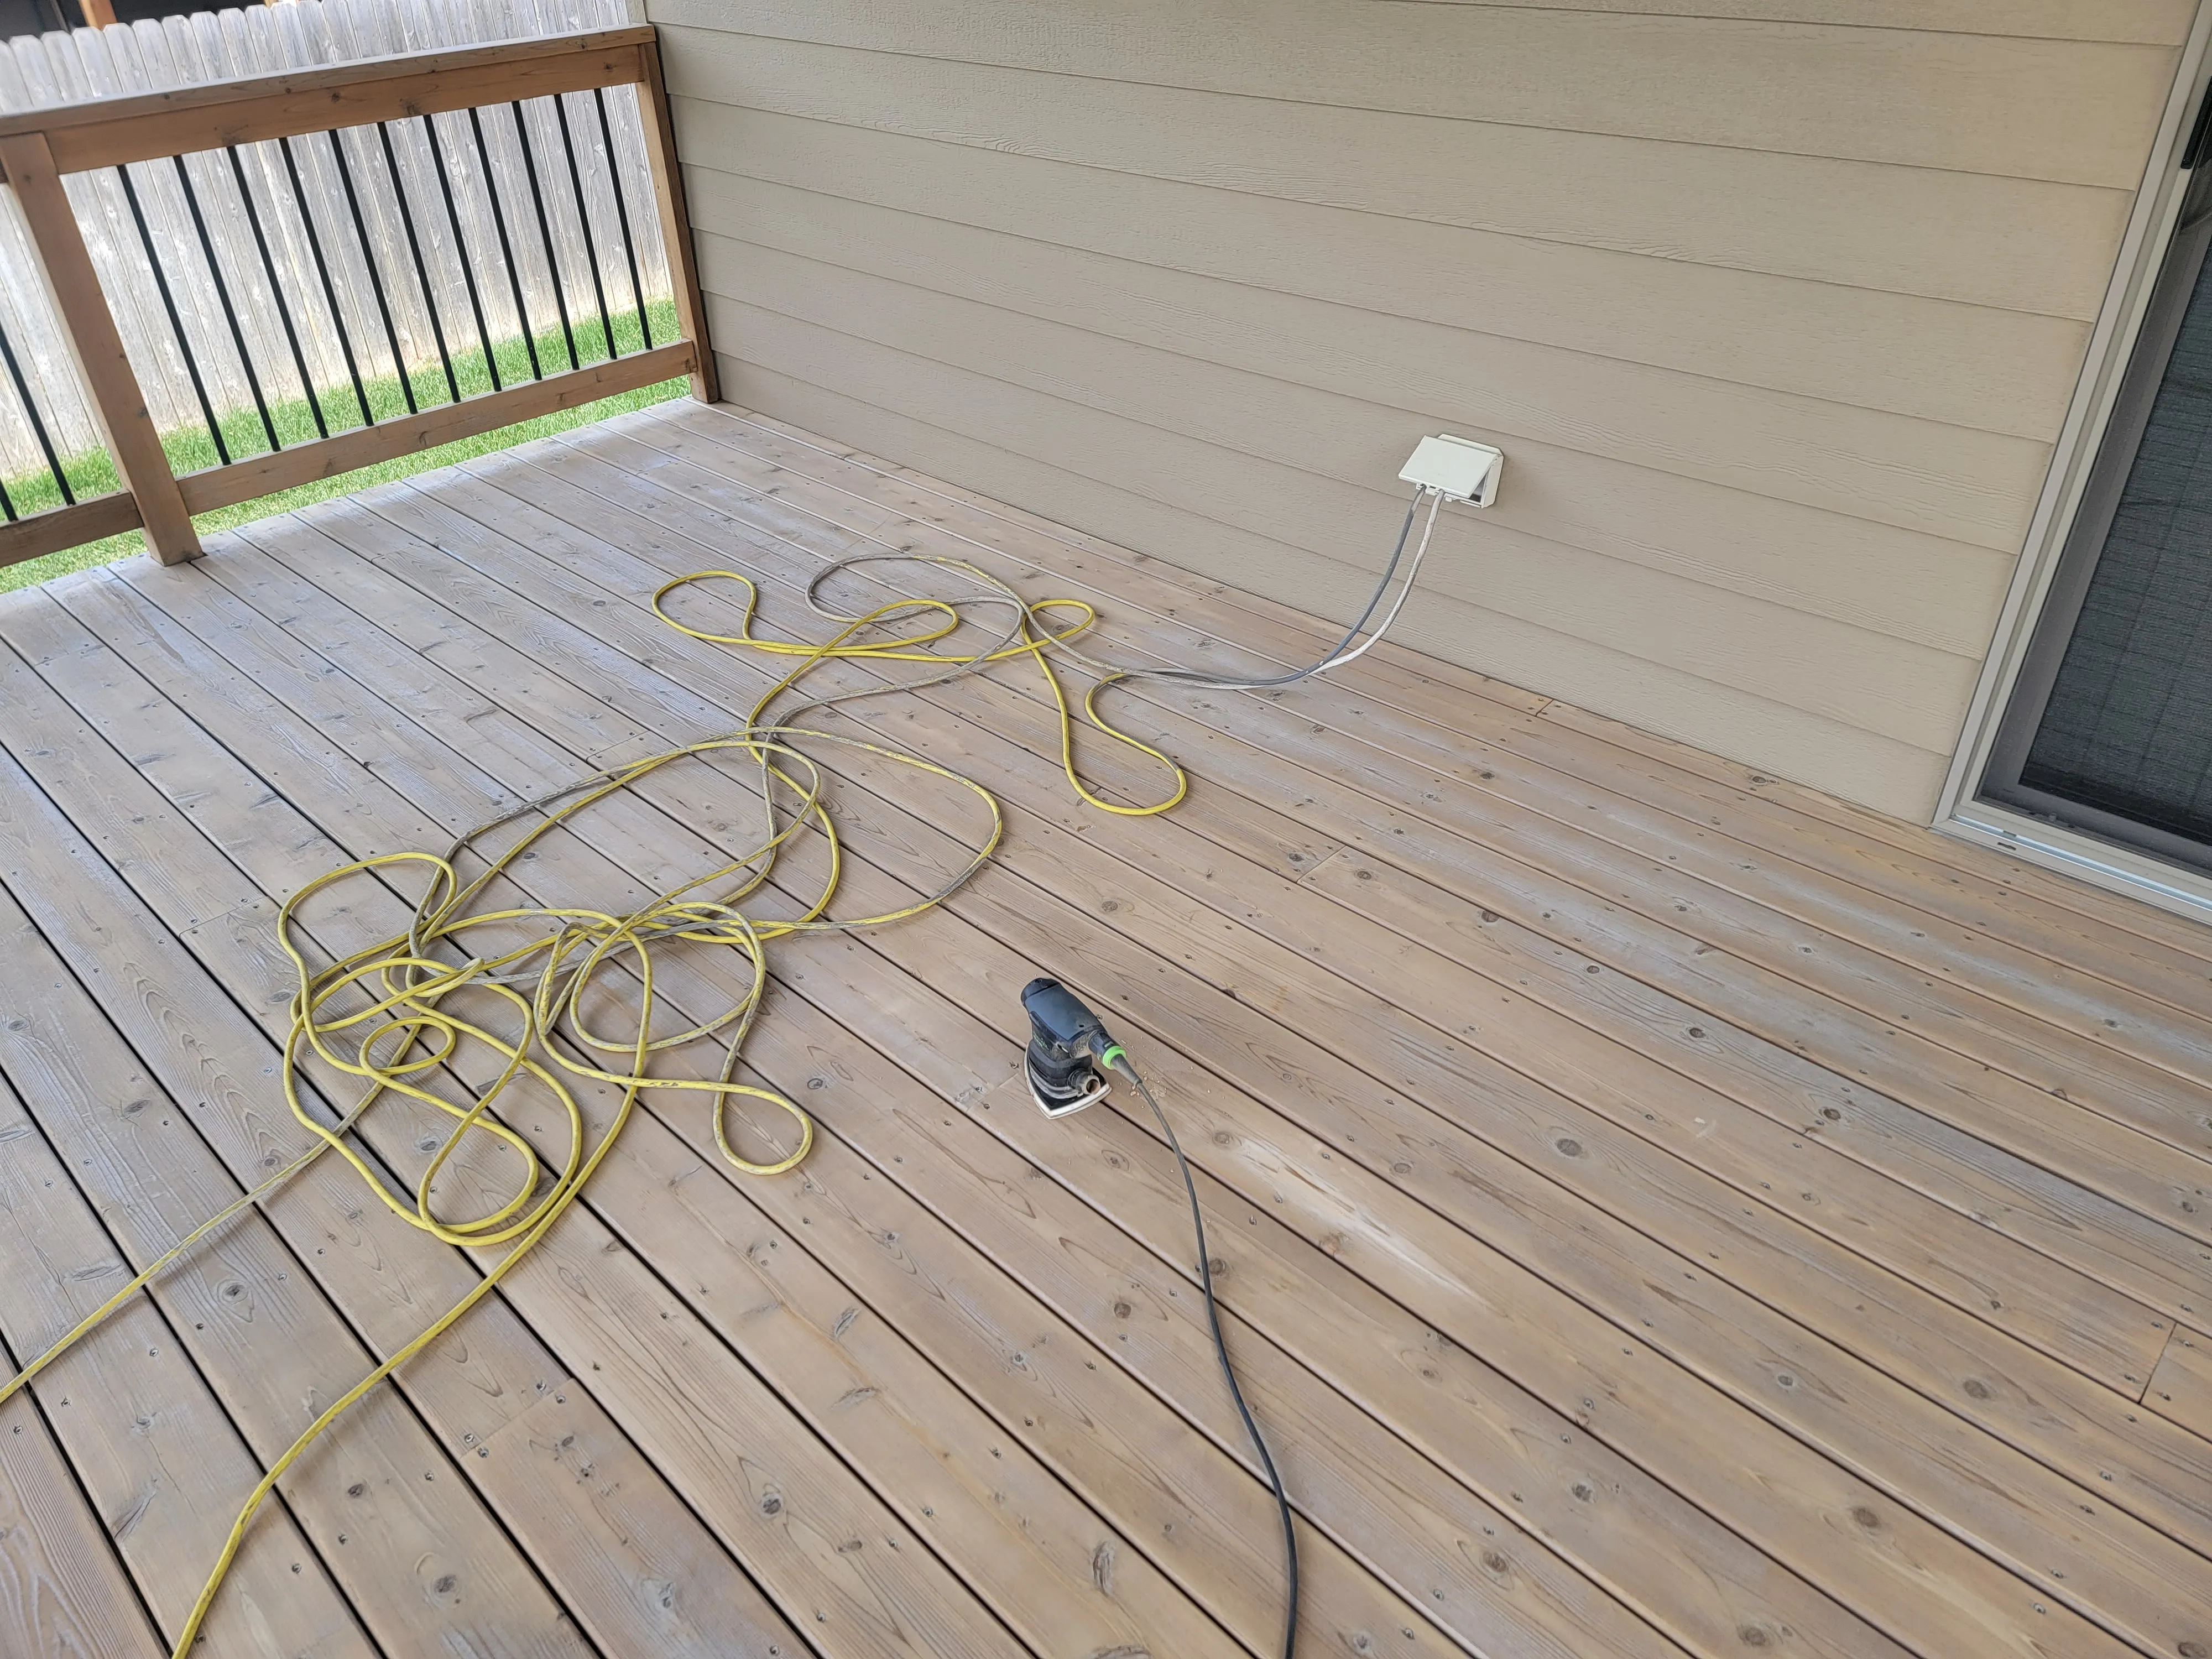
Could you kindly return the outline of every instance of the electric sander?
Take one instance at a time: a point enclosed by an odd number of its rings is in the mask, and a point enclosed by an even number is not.
[[[1051,978],[1039,977],[1028,983],[1020,1000],[1030,1019],[1031,1031],[1025,1058],[1025,1073],[1033,1101],[1048,1118],[1071,1115],[1105,1097],[1110,1087],[1108,1072],[1123,1050],[1108,1035],[1097,1016],[1062,985]]]

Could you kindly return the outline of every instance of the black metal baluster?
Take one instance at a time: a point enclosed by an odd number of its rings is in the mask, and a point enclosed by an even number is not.
[[[0,328],[0,357],[4,357],[6,368],[21,402],[36,439],[64,504],[73,506],[76,501],[61,464],[49,433],[4,328]],[[5,503],[7,517],[12,521],[18,516],[12,504],[5,501],[4,488],[0,488],[0,503]]]
[[[327,135],[337,165],[393,364],[409,413],[418,412],[418,406],[411,385],[411,374],[399,343],[387,295],[374,253],[350,170],[345,160],[338,132],[332,130]]]
[[[505,389],[493,353],[472,265],[459,219],[453,188],[440,141],[429,116],[421,118],[449,225],[454,236],[455,256],[460,266],[465,286],[489,377],[495,391]]]
[[[565,289],[555,249],[521,103],[518,100],[510,103],[542,241],[544,246],[556,301],[572,368],[581,366],[565,299]]]
[[[563,96],[556,94],[550,99],[556,115],[591,275],[608,357],[610,361],[617,355],[611,331],[596,244],[591,228],[589,213]]]
[[[392,182],[398,209],[406,233],[419,283],[452,401],[458,403],[460,398],[450,355],[417,234],[386,125],[380,121],[377,127],[384,157]]]
[[[211,280],[234,343],[271,452],[281,448],[247,343],[218,262],[214,244],[182,155],[170,157],[175,169],[208,265]]]
[[[27,412],[30,414],[34,426],[40,424],[16,364],[11,345],[8,343],[4,330],[0,330],[0,352],[4,352],[9,368],[15,379]],[[0,514],[9,524],[18,521],[20,515],[5,486],[4,479],[0,479]],[[58,483],[62,482],[60,471],[52,460],[51,445],[41,445],[47,449],[49,467]]]
[[[523,289],[498,189],[495,171],[490,160],[478,109],[471,106],[467,113],[489,198],[519,325],[526,348],[533,379],[543,380],[544,370],[535,343],[533,325],[527,313]]]
[[[650,349],[653,343],[649,321],[643,302],[640,274],[605,98],[604,88],[592,89],[607,161],[608,172],[627,268],[644,348]]]
[[[298,210],[318,273],[320,285],[336,329],[341,350],[365,425],[375,424],[356,355],[320,240],[320,236],[309,209],[308,199],[289,136],[278,141]]]
[[[289,306],[286,301],[239,151],[234,145],[226,147],[234,179],[295,364],[303,394],[320,437],[331,435]]]
[[[125,165],[116,168],[150,269],[152,272],[220,464],[229,465],[233,459],[212,405],[191,342],[185,331],[163,264],[158,255],[142,205]]]

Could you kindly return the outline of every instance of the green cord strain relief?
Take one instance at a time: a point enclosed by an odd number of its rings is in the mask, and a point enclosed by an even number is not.
[[[1097,1056],[1102,1069],[1110,1070],[1116,1060],[1124,1057],[1126,1050],[1118,1043],[1111,1043]]]

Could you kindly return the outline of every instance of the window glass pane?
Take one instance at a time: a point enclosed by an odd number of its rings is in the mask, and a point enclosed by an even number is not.
[[[2022,784],[2204,843],[2212,843],[2212,259],[2202,269],[2079,617],[2020,777]]]

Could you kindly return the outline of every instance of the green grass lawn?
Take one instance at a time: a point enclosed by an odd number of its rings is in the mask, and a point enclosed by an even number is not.
[[[680,395],[689,383],[678,378],[195,516],[194,523],[203,535],[589,422]],[[16,589],[143,551],[143,532],[134,531],[0,568],[0,591]],[[571,367],[567,336],[555,328],[528,342],[519,336],[494,343],[492,354],[505,385],[511,386],[532,379],[532,347],[548,377]],[[163,447],[179,475],[216,465],[221,459],[204,423],[163,434]],[[119,485],[109,455],[99,449],[65,459],[63,469],[80,501],[112,491]],[[251,406],[218,416],[224,441],[234,459],[266,453],[270,446],[258,411]],[[285,448],[319,437],[308,400],[296,396],[269,404],[270,422]],[[495,389],[483,349],[472,341],[465,353],[449,331],[455,382],[464,398]],[[2,480],[19,514],[26,515],[61,504],[60,494],[48,472]],[[319,392],[324,420],[333,434],[362,425],[360,404],[349,380]],[[369,409],[379,422],[406,413],[406,397],[398,376],[364,380]],[[453,401],[443,368],[434,365],[410,376],[417,406],[430,410]],[[596,313],[574,326],[576,354],[586,366],[608,358],[608,344]],[[623,355],[641,349],[645,341],[633,313],[614,318],[614,348]],[[663,300],[650,304],[654,342],[665,344],[679,337],[672,304]]]

